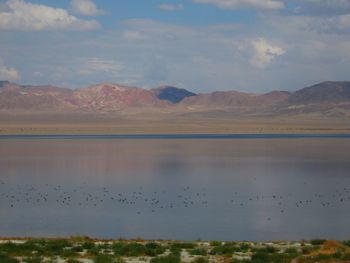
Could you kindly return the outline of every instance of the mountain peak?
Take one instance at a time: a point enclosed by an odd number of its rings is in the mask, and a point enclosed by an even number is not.
[[[161,87],[152,90],[156,95],[158,99],[162,100],[166,100],[175,104],[176,103],[178,103],[187,97],[195,96],[196,94],[185,89],[169,86],[163,85],[165,86],[159,86]]]
[[[302,89],[295,92],[291,95],[289,101],[293,103],[318,103],[320,102],[325,103],[341,101],[348,99],[350,99],[350,81],[326,81]]]
[[[102,83],[100,84],[99,84],[88,87],[88,89],[93,90],[98,92],[99,91],[125,91],[131,88],[127,86],[113,83]]]
[[[8,81],[0,81],[0,87],[4,87],[5,86],[10,85],[10,82]]]

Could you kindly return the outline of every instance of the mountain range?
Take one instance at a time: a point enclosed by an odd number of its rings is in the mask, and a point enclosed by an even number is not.
[[[219,91],[197,94],[187,90],[169,86],[162,86],[151,90],[140,88],[108,83],[100,84],[84,88],[72,89],[57,87],[49,85],[41,86],[20,85],[6,81],[0,81],[0,113],[36,112],[53,113],[64,113],[71,112],[78,113],[113,114],[133,112],[175,112],[185,114],[219,112],[244,115],[292,115],[316,113],[327,116],[350,116],[350,82],[324,82],[292,92],[284,91],[274,91],[263,94],[248,93],[235,91]]]

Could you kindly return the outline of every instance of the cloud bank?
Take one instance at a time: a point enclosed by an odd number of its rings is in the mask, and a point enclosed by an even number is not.
[[[15,81],[20,79],[19,73],[17,72],[15,68],[11,67],[7,67],[4,63],[4,62],[0,57],[0,80]]]
[[[55,8],[44,5],[30,3],[23,0],[9,0],[5,3],[9,10],[10,11],[4,11],[0,13],[0,30],[9,30],[30,31],[53,30],[78,30],[82,31],[89,30],[94,30],[100,28],[99,22],[92,20],[83,20],[69,14],[66,10],[59,8]]]
[[[79,15],[88,16],[98,16],[105,15],[108,13],[104,11],[97,8],[94,2],[93,2],[89,0],[71,0],[71,3],[70,3],[72,11],[75,13]]]

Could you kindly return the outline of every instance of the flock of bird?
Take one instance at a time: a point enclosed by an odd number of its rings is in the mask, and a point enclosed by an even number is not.
[[[329,193],[315,193],[309,192],[305,195],[281,194],[258,194],[250,195],[246,193],[238,191],[233,191],[229,194],[225,194],[209,191],[205,188],[198,190],[188,186],[183,187],[176,190],[172,189],[147,190],[142,187],[138,187],[132,190],[117,191],[111,187],[92,188],[87,186],[70,187],[66,187],[62,185],[46,184],[38,186],[26,184],[13,184],[0,180],[0,209],[12,209],[37,206],[53,206],[59,209],[67,209],[68,207],[86,209],[98,208],[115,209],[119,207],[133,210],[137,216],[143,213],[154,213],[162,211],[169,211],[178,209],[182,209],[229,208],[236,214],[240,209],[257,207],[262,203],[271,207],[274,213],[284,214],[293,209],[307,209],[315,207],[324,208],[342,208],[346,209],[350,208],[350,187],[343,187]],[[271,216],[266,219],[271,221]]]

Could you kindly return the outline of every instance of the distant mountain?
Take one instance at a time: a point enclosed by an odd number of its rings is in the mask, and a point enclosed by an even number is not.
[[[20,86],[3,80],[0,84],[0,110],[12,111],[15,110],[22,110],[28,111],[32,110],[41,111],[57,111],[63,109],[72,110],[76,107],[75,104],[78,103],[74,101],[73,91],[69,89],[61,88],[50,86]]]
[[[4,110],[8,111],[13,110],[51,111],[77,111],[103,113],[117,111],[123,109],[137,107],[152,107],[165,106],[166,103],[159,100],[153,92],[144,89],[113,84],[101,84],[89,87],[74,90],[49,86],[21,86],[11,83],[2,81],[0,84],[2,88],[0,90],[0,110]]]
[[[73,90],[48,85],[44,86],[37,86],[19,85],[5,81],[0,81],[0,112],[60,112],[114,113],[122,111],[126,112],[141,113],[148,109],[154,112],[179,113],[210,112],[217,112],[241,114],[268,114],[272,115],[289,114],[318,113],[332,116],[345,114],[350,111],[350,82],[325,82],[290,93],[285,91],[274,91],[264,94],[257,94],[234,91],[218,91],[210,93],[196,94],[187,90],[169,86],[164,86],[150,90],[140,88],[108,83]]]
[[[335,82],[327,81],[329,82],[324,82],[308,87],[302,89],[293,93],[288,100],[289,103],[303,104],[318,103],[334,103],[346,101],[350,101],[350,82]]]
[[[213,107],[218,108],[222,107],[226,108],[235,107],[263,107],[275,105],[287,100],[291,94],[288,92],[280,91],[276,91],[261,95],[257,94],[239,92],[235,91],[216,91],[216,92],[205,94],[199,94],[199,95],[187,98],[182,102],[185,105],[193,107]]]
[[[155,94],[151,91],[144,89],[139,88],[113,84],[107,84],[101,84],[85,88],[78,89],[73,91],[74,98],[78,101],[78,109],[86,111],[102,111],[106,112],[119,110],[127,108],[142,107],[150,107],[165,106],[165,103],[160,101]]]
[[[163,86],[152,90],[156,95],[158,99],[163,100],[165,100],[174,103],[178,103],[184,99],[185,98],[189,97],[196,96],[196,94],[185,89],[182,89],[170,86]]]

